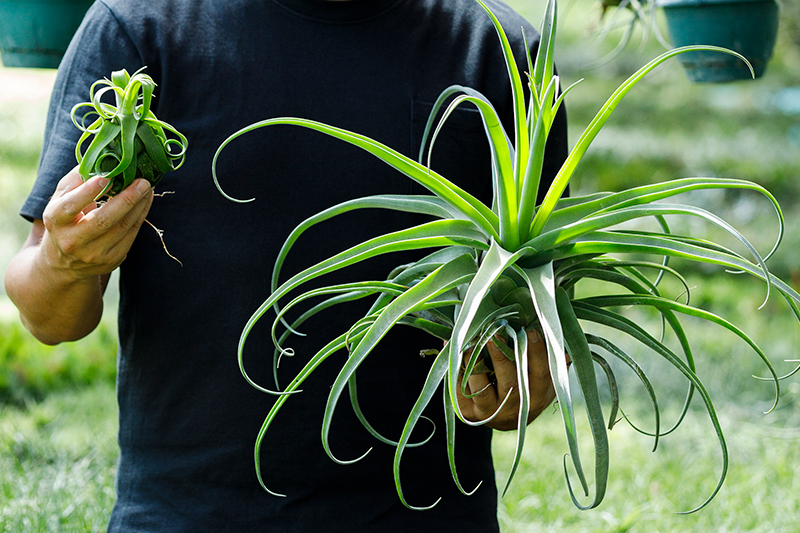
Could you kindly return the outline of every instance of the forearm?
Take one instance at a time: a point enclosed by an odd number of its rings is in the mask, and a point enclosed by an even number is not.
[[[73,274],[49,262],[40,244],[23,248],[11,262],[5,275],[5,286],[6,292],[19,311],[21,320],[27,329],[41,342],[52,345],[60,342],[77,340],[85,336],[95,328],[100,320],[103,308],[102,298],[106,281],[105,276],[96,275],[78,279]]]
[[[35,220],[23,249],[12,260],[5,277],[6,292],[19,310],[23,323],[42,343],[51,344],[79,339],[91,332],[99,322],[103,308],[102,296],[109,276],[124,260],[144,220],[153,198],[149,183],[141,178],[99,207],[94,200],[104,188],[108,180],[94,177],[84,183],[77,171],[73,170],[61,180],[43,215],[43,220]]]

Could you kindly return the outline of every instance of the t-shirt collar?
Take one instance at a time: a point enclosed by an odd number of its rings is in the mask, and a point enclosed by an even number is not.
[[[350,23],[363,22],[381,15],[405,0],[355,0],[341,1],[319,0],[271,0],[275,3],[300,17],[320,22],[331,23]]]

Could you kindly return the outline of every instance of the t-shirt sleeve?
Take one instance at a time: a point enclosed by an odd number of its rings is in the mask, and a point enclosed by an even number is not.
[[[36,181],[19,213],[28,220],[41,219],[45,208],[57,185],[58,181],[76,165],[75,146],[82,132],[72,123],[71,110],[75,104],[89,100],[89,87],[100,78],[110,78],[111,72],[125,68],[131,73],[143,65],[133,41],[108,7],[101,2],[95,2],[77,31],[59,67],[49,106],[42,149]]]

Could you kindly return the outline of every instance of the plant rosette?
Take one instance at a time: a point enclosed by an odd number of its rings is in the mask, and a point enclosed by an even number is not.
[[[368,137],[300,117],[259,121],[231,135],[218,149],[212,164],[213,179],[224,196],[239,202],[222,191],[216,173],[216,160],[229,143],[255,129],[279,124],[307,127],[360,147],[428,189],[432,195],[378,195],[356,199],[331,207],[305,220],[290,233],[277,257],[272,276],[272,293],[245,323],[238,346],[239,367],[248,384],[277,397],[256,439],[254,458],[258,481],[271,494],[260,473],[261,442],[279,410],[322,361],[341,349],[350,353],[330,388],[322,425],[322,445],[332,460],[342,463],[330,450],[328,436],[334,411],[345,388],[355,386],[355,373],[388,330],[399,324],[424,329],[443,341],[417,400],[397,442],[376,432],[350,395],[354,410],[366,429],[379,440],[395,446],[394,476],[398,497],[408,508],[425,509],[405,501],[399,471],[404,449],[415,444],[409,439],[425,408],[443,383],[448,454],[454,482],[463,493],[454,463],[456,419],[475,425],[461,414],[457,399],[460,372],[485,372],[468,353],[480,353],[488,340],[500,333],[508,342],[507,354],[516,361],[520,398],[515,450],[505,489],[514,477],[525,440],[525,426],[529,402],[525,329],[533,324],[546,341],[550,371],[564,425],[569,459],[588,503],[578,501],[565,463],[567,486],[574,504],[581,509],[595,508],[604,499],[609,471],[608,431],[616,424],[619,403],[614,374],[605,357],[612,357],[636,375],[646,389],[653,408],[655,430],[648,432],[657,447],[659,439],[676,428],[662,429],[659,405],[650,379],[628,349],[618,345],[604,331],[614,331],[672,364],[687,380],[688,395],[682,408],[684,415],[695,392],[701,396],[722,453],[722,470],[714,491],[693,510],[703,508],[721,489],[728,467],[728,451],[714,405],[695,368],[695,354],[679,318],[681,314],[704,319],[734,333],[755,351],[769,371],[778,403],[780,379],[764,352],[742,329],[719,316],[688,303],[689,284],[667,261],[676,257],[751,275],[765,283],[767,297],[778,292],[800,320],[800,294],[768,271],[765,261],[773,254],[783,234],[783,215],[775,198],[759,184],[737,179],[687,178],[613,192],[601,192],[579,197],[563,196],[581,158],[623,97],[649,72],[669,58],[690,51],[705,50],[741,56],[729,50],[701,45],[667,51],[638,70],[613,93],[574,145],[540,205],[536,205],[547,136],[559,106],[574,84],[561,93],[553,67],[557,1],[548,0],[541,27],[541,42],[534,60],[528,55],[528,99],[505,30],[490,9],[477,0],[491,18],[501,42],[513,95],[514,133],[508,137],[491,102],[470,87],[452,86],[443,92],[430,114],[418,162]],[[276,313],[272,326],[276,365],[281,356],[293,353],[284,343],[310,317],[340,304],[373,296],[371,309],[313,356],[285,388],[261,385],[248,376],[243,363],[243,350],[253,326],[271,309]],[[433,150],[438,131],[459,105],[472,105],[480,112],[493,159],[493,203],[489,207],[428,167],[424,156]],[[369,239],[304,270],[279,284],[283,262],[297,239],[306,229],[344,213],[369,207],[428,214],[430,222]],[[682,193],[711,189],[738,189],[761,195],[774,209],[778,223],[776,244],[763,256],[737,229],[708,210],[674,201]],[[354,282],[296,291],[309,281],[382,253],[434,249],[418,262],[397,267],[386,280]],[[581,461],[569,374],[571,368],[583,399],[594,446],[594,488],[592,497]],[[673,234],[667,220],[674,217],[699,219],[725,232],[740,250],[689,234]],[[650,333],[619,310],[631,307],[650,308],[660,315],[663,332],[672,331],[678,347]],[[609,417],[603,415],[596,366],[608,376],[611,404]],[[685,289],[686,303],[662,294],[661,281],[670,277]],[[576,296],[584,282],[602,281],[606,292],[585,297]],[[629,222],[645,218],[658,220],[658,231],[630,229]],[[298,306],[306,311],[291,323],[284,318],[287,311]]]
[[[144,66],[131,76],[125,69],[113,72],[110,79],[101,79],[92,84],[89,93],[89,102],[77,103],[71,110],[72,121],[83,132],[76,145],[75,153],[81,177],[85,181],[94,176],[102,176],[109,179],[109,183],[98,197],[116,195],[138,178],[144,178],[154,186],[158,184],[165,173],[179,168],[183,163],[188,145],[187,138],[171,125],[157,118],[151,109],[156,84],[151,77],[143,72]],[[109,92],[114,94],[115,104],[103,102],[102,97]],[[78,119],[78,112],[90,108]],[[88,147],[83,151],[83,144],[90,139]]]

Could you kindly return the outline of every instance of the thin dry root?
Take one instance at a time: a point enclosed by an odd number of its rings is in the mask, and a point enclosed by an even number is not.
[[[150,222],[149,220],[145,219],[145,222],[153,228],[161,241],[163,249],[168,256],[177,262],[182,266],[182,262],[170,253],[167,248],[165,242],[163,238],[163,230],[158,229],[155,225]],[[164,194],[166,193],[161,193]]]

